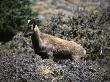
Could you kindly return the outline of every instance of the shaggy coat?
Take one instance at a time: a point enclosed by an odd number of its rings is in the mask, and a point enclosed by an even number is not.
[[[58,59],[71,59],[71,60],[75,59],[76,61],[80,61],[82,57],[83,58],[86,54],[86,51],[81,45],[76,43],[77,42],[65,40],[51,35],[44,33],[40,32],[40,29],[39,31],[37,24],[36,26],[36,21],[37,20],[33,19],[29,21],[27,29],[24,35],[27,36],[31,36],[31,38],[33,46],[35,53],[39,55],[43,58],[47,58]]]

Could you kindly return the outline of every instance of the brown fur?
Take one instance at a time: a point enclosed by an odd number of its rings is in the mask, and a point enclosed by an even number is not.
[[[68,59],[68,58],[72,60],[73,59],[78,60],[76,61],[80,61],[80,59],[86,55],[86,51],[81,45],[76,43],[77,42],[65,40],[51,35],[44,33],[40,32],[37,26],[33,25],[33,33],[32,33],[31,37],[34,48],[35,53],[38,54],[43,58],[51,58],[49,57],[56,59]],[[29,22],[28,26],[29,25],[34,24],[35,22],[35,20],[32,20]],[[36,32],[34,29],[34,28],[36,28]],[[30,23],[30,22],[34,22],[32,23]]]

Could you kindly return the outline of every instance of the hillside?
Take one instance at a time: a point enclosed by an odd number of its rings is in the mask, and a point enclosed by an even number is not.
[[[31,39],[29,36],[28,38],[24,37],[24,31],[18,32],[16,34],[10,41],[6,42],[0,42],[0,82],[110,82],[110,8],[110,1],[108,0],[30,0],[32,4],[31,8],[33,11],[38,13],[36,17],[32,15],[32,17],[39,21],[38,24],[40,30],[45,33],[62,38],[68,40],[73,40],[77,43],[81,44],[87,51],[87,56],[83,62],[83,60],[79,63],[75,61],[71,61],[70,59],[64,60],[59,60],[56,62],[51,59],[42,59],[39,55],[34,53],[33,47],[32,44]],[[25,30],[26,28],[27,23],[23,26]]]

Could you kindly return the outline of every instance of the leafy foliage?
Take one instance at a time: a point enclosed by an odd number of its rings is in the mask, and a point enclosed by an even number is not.
[[[31,7],[30,9],[30,4],[32,4],[28,1],[30,0],[7,0],[9,1],[5,0],[0,0],[0,32],[1,34],[5,33],[6,35],[6,32],[17,33],[15,32],[22,31],[24,28],[23,29],[24,25],[27,21],[27,19],[31,18],[33,15],[33,17],[37,15],[36,13],[32,12]]]

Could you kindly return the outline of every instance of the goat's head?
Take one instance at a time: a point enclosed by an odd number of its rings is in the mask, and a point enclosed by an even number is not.
[[[30,19],[32,20],[28,20],[27,28],[26,29],[24,35],[26,37],[31,36],[36,29],[36,26],[38,28],[36,24],[37,20],[36,22],[36,19]]]

